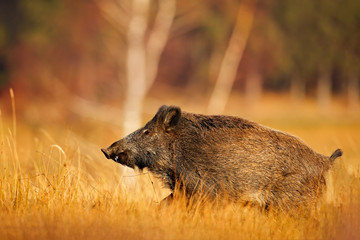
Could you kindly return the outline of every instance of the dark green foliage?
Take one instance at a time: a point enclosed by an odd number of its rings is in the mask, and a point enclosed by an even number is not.
[[[360,39],[360,34],[358,30],[360,26],[360,20],[359,16],[360,6],[359,2],[355,0],[349,0],[343,1],[339,0],[331,1],[322,0],[318,1],[304,0],[305,1],[295,0],[293,1],[281,0],[273,4],[272,12],[274,18],[282,32],[283,36],[286,58],[292,64],[284,63],[288,71],[294,74],[298,74],[303,78],[308,78],[324,66],[331,72],[335,69],[340,69],[346,75],[348,71],[359,71],[359,66],[360,48],[358,43]]]

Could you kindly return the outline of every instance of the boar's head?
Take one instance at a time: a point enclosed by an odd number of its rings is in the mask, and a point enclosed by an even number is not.
[[[101,150],[107,158],[126,166],[133,168],[137,166],[140,170],[146,167],[150,167],[158,162],[164,161],[168,161],[170,157],[171,146],[173,139],[174,132],[176,132],[181,116],[181,112],[180,108],[171,106],[162,106],[152,120],[150,121],[143,127],[130,134],[124,138],[114,143],[106,149],[101,149]]]

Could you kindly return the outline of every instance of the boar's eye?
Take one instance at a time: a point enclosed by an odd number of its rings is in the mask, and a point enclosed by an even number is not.
[[[144,135],[149,135],[150,133],[151,132],[147,129],[143,130],[143,132]]]

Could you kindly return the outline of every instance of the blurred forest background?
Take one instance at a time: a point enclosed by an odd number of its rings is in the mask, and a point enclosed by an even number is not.
[[[199,106],[198,111],[212,113],[226,112],[228,101],[233,95],[237,96],[235,106],[251,107],[260,102],[270,101],[268,96],[290,104],[290,108],[303,106],[307,99],[311,99],[319,112],[331,112],[336,103],[347,112],[357,112],[359,108],[360,44],[360,2],[356,0],[313,1],[309,0],[271,0],[267,1],[245,0],[204,1],[174,0],[31,0],[3,0],[0,4],[0,87],[3,112],[9,107],[8,89],[12,87],[15,91],[18,108],[27,121],[35,123],[45,111],[48,120],[71,117],[74,113],[110,122],[114,120],[114,114],[118,114],[116,121],[124,121],[124,131],[131,131],[141,123],[141,113],[153,114],[161,104],[173,102]],[[143,102],[155,107],[144,110]]]

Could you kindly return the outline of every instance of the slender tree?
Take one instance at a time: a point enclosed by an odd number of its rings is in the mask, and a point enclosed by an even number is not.
[[[112,0],[99,0],[98,3],[104,15],[121,33],[126,35],[127,48],[126,55],[126,88],[123,119],[124,125],[124,132],[129,133],[140,126],[142,122],[142,108],[144,100],[149,89],[152,85],[156,77],[161,54],[166,44],[175,15],[176,5],[176,0],[159,0],[155,17],[151,29],[149,24],[150,5],[154,2],[150,0],[134,0],[130,1],[130,5]]]
[[[239,6],[236,23],[231,35],[230,39],[221,64],[219,72],[218,77],[215,84],[214,89],[210,98],[208,106],[208,112],[220,113],[224,111],[227,102],[235,79],[238,67],[246,46],[247,42],[253,23],[254,16],[256,7],[256,1],[242,1]]]

